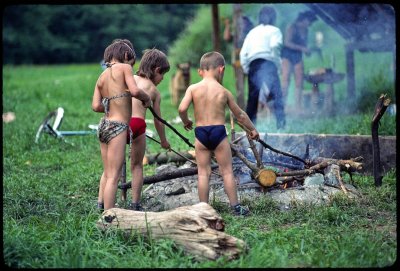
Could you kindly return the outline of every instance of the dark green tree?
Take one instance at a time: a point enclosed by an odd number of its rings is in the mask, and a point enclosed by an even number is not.
[[[3,63],[10,64],[30,64],[75,63],[94,62],[101,61],[105,47],[115,38],[126,38],[131,40],[139,58],[143,49],[155,47],[167,52],[168,47],[183,29],[186,23],[194,14],[199,5],[189,4],[180,5],[176,4],[105,4],[103,5],[14,5],[6,6],[3,10]]]

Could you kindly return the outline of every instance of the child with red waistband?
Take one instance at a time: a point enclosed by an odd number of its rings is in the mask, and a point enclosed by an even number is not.
[[[132,115],[129,123],[132,133],[131,158],[132,183],[131,188],[132,198],[129,204],[129,209],[141,211],[143,210],[140,203],[141,192],[143,184],[143,160],[145,152],[146,142],[146,138],[145,133],[146,129],[145,116],[147,111],[140,100],[132,97]],[[139,88],[143,89],[150,97],[153,104],[153,109],[158,116],[161,116],[160,107],[161,99],[161,95],[156,87],[163,79],[164,74],[168,72],[170,68],[166,55],[158,49],[149,49],[144,51],[139,68],[134,78]],[[161,147],[165,149],[169,149],[170,145],[166,138],[164,124],[154,117],[154,124],[161,141]]]
[[[250,212],[247,207],[241,205],[238,201],[237,191],[232,168],[232,154],[225,127],[225,110],[228,106],[239,122],[243,124],[251,132],[247,135],[252,139],[259,139],[259,134],[246,113],[237,105],[233,96],[227,89],[222,86],[222,82],[225,68],[225,61],[223,56],[217,52],[208,52],[202,56],[200,63],[199,74],[203,79],[199,82],[188,87],[178,109],[180,117],[186,130],[192,129],[192,121],[189,120],[187,112],[190,105],[193,101],[194,115],[196,124],[195,133],[196,138],[195,143],[196,159],[198,168],[198,192],[200,201],[208,203],[209,197],[209,177],[211,173],[211,168],[210,164],[213,151],[219,165],[219,169],[223,179],[225,191],[228,197],[234,215],[246,215]]]
[[[100,181],[98,199],[98,208],[103,209],[109,209],[114,207],[118,181],[125,157],[126,138],[131,114],[131,103],[132,97],[138,98],[143,107],[148,107],[152,104],[149,95],[138,87],[132,75],[132,70],[136,57],[132,44],[128,39],[116,39],[104,50],[104,60],[107,67],[99,77],[95,85],[92,101],[92,111],[105,113],[100,121],[98,129],[98,137],[100,142],[101,156],[103,162],[104,170]]]

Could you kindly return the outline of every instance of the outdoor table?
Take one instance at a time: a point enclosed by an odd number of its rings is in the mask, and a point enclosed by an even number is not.
[[[333,111],[334,101],[334,84],[344,79],[345,73],[335,73],[330,69],[326,69],[324,73],[314,74],[308,74],[304,75],[304,79],[312,84],[313,84],[312,91],[312,101],[315,106],[318,103],[320,94],[319,84],[323,83],[327,84],[325,93],[323,109],[326,113],[330,115]]]

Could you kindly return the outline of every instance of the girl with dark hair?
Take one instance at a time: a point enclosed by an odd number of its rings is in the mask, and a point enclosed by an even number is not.
[[[98,128],[98,136],[100,143],[101,155],[103,162],[104,170],[99,184],[98,207],[101,209],[109,209],[114,207],[118,181],[125,157],[125,149],[130,117],[131,117],[132,97],[139,99],[143,104],[144,107],[148,107],[152,104],[149,95],[137,86],[132,73],[132,68],[135,61],[135,54],[131,43],[127,40],[116,40],[104,50],[104,60],[107,67],[99,77],[95,85],[92,101],[92,109],[96,112],[103,112],[106,114],[101,119]]]

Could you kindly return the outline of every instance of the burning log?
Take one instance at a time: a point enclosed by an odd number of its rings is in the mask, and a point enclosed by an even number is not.
[[[232,143],[231,145],[231,149],[234,155],[241,159],[245,165],[246,165],[251,169],[253,177],[262,187],[268,187],[273,186],[276,180],[276,175],[274,171],[272,170],[257,167],[257,166],[247,160],[245,156],[238,151],[237,151],[235,147]]]
[[[114,228],[122,230],[127,233],[134,232],[145,235],[153,239],[160,239],[167,238],[171,239],[177,244],[182,246],[186,252],[192,254],[199,259],[206,259],[215,260],[221,256],[225,256],[229,259],[237,258],[241,253],[247,251],[247,246],[244,241],[224,233],[224,222],[220,215],[207,203],[199,203],[194,205],[180,207],[172,210],[161,212],[144,212],[115,208],[104,211],[101,217],[97,222],[97,227],[103,230]]]
[[[373,171],[375,183],[377,187],[382,185],[382,179],[383,177],[381,173],[380,153],[379,140],[378,134],[379,122],[381,118],[385,112],[390,103],[390,99],[386,98],[386,94],[382,94],[379,98],[375,106],[374,114],[372,119],[371,126],[372,141],[373,153]]]

